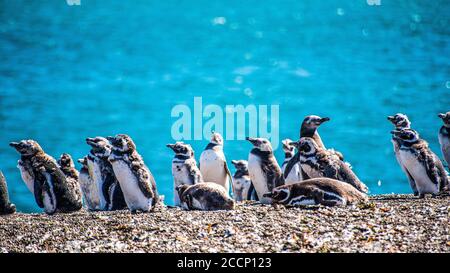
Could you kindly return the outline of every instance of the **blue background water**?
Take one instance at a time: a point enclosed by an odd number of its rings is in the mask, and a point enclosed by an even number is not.
[[[436,113],[450,110],[450,56],[449,1],[381,0],[381,6],[369,6],[365,0],[305,1],[205,1],[103,1],[81,0],[81,6],[68,6],[64,0],[43,1],[1,0],[0,5],[0,166],[8,179],[11,198],[21,211],[39,211],[31,195],[21,181],[16,164],[19,155],[7,145],[10,141],[31,138],[39,141],[47,152],[55,157],[66,151],[78,159],[88,152],[84,137],[122,133],[131,135],[156,178],[159,191],[171,200],[171,152],[164,145],[172,141],[170,131],[174,119],[169,115],[172,107],[181,102],[192,106],[194,96],[202,96],[204,104],[258,104],[280,104],[280,137],[296,138],[302,118],[311,113],[331,117],[332,121],[320,128],[320,132],[326,145],[340,150],[353,165],[356,172],[368,185],[373,193],[410,192],[409,186],[394,157],[389,132],[391,128],[385,116],[398,112],[406,112],[410,117],[414,126],[441,157],[436,133],[441,125]],[[225,149],[228,160],[246,158],[251,146],[244,141],[227,141]],[[190,141],[199,156],[207,141]],[[279,148],[275,153],[282,160],[282,152]]]

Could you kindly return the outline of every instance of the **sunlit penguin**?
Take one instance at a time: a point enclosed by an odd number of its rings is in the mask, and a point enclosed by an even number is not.
[[[107,211],[124,209],[127,207],[120,184],[114,172],[111,164],[108,159],[112,150],[112,146],[106,138],[102,137],[96,137],[94,138],[87,138],[86,142],[91,148],[90,152],[87,157],[87,162],[89,173],[97,188],[100,204],[100,210],[107,210]]]
[[[284,154],[285,154],[285,158],[281,168],[282,171],[284,174],[289,161],[294,157],[295,153],[295,147],[289,143],[294,142],[290,139],[284,139],[282,142]],[[293,166],[288,173],[285,174],[285,183],[288,184],[295,183],[303,180],[302,178],[302,174],[300,164],[299,162]]]
[[[325,149],[325,147],[317,130],[320,125],[330,120],[330,118],[326,117],[321,117],[314,115],[310,115],[305,117],[301,125],[300,134],[300,138],[305,137],[313,138],[316,143],[322,148]]]
[[[181,185],[192,185],[204,182],[202,175],[196,163],[194,156],[194,152],[191,146],[182,142],[177,142],[174,144],[167,144],[166,146],[171,149],[172,149],[175,154],[172,163],[173,186],[174,194],[174,203],[176,206],[180,206],[180,201],[178,193],[176,188]]]
[[[13,214],[16,210],[16,206],[10,202],[6,180],[2,172],[0,170],[0,215]]]
[[[82,195],[81,188],[79,182],[79,174],[78,170],[76,170],[74,163],[71,156],[69,154],[65,153],[60,156],[58,163],[62,172],[63,172],[66,177],[67,184],[69,191],[73,193],[74,196],[77,203],[82,204]]]
[[[410,186],[413,191],[413,193],[416,197],[419,194],[416,187],[414,180],[411,175],[408,171],[404,166],[405,166],[401,161],[400,153],[399,148],[398,141],[395,140],[394,136],[392,136],[391,143],[392,141],[395,156],[396,156],[397,161],[401,167],[402,171],[404,172],[408,179]],[[388,116],[387,118],[394,126],[396,130],[409,129],[411,128],[411,123],[408,118],[406,114],[398,113],[392,116]]]
[[[319,146],[312,138],[304,137],[297,142],[293,142],[292,145],[295,145],[300,155],[300,161],[302,170],[311,178],[316,178],[325,177],[345,182],[351,185],[361,192],[367,193],[368,189],[366,185],[362,183],[350,168],[335,154],[329,151],[319,147]]]
[[[176,189],[179,195],[181,205],[184,209],[189,210],[202,210],[206,211],[219,210],[232,210],[235,208],[235,204],[234,200],[230,198],[224,187],[212,182],[206,182],[193,185],[179,185]]]
[[[270,193],[266,193],[265,196],[272,199],[274,203],[279,203],[279,204],[295,206],[302,205],[317,205],[319,204],[327,206],[343,206],[363,201],[367,201],[367,196],[350,185],[337,180],[326,178],[314,178],[299,182],[274,188]]]
[[[427,194],[436,195],[444,190],[448,185],[449,181],[445,170],[442,163],[436,154],[431,151],[426,141],[422,140],[417,132],[411,129],[404,129],[400,130],[394,130],[391,132],[393,135],[394,141],[396,141],[399,148],[399,152],[400,162],[410,175],[415,183],[415,187],[419,194],[419,198],[423,198]]]
[[[93,211],[100,210],[100,204],[99,193],[97,185],[91,177],[89,173],[88,166],[88,161],[87,156],[81,159],[78,159],[78,161],[82,166],[79,173],[79,182],[83,195],[84,204],[87,210]]]
[[[225,188],[228,194],[230,187],[231,174],[229,170],[223,150],[223,144],[224,144],[222,136],[219,133],[213,132],[211,138],[210,143],[206,147],[200,156],[199,166],[204,180],[205,181],[217,183]]]
[[[245,139],[252,143],[253,148],[249,154],[248,163],[250,178],[261,203],[266,204],[270,204],[273,200],[263,196],[266,192],[271,192],[274,187],[284,185],[284,179],[281,170],[273,153],[271,143],[266,138],[254,138],[248,137]]]
[[[251,194],[250,190],[251,186],[251,181],[248,169],[248,162],[245,160],[232,160],[232,164],[236,167],[236,171],[233,176],[232,186],[233,190],[233,197],[235,201],[251,200]]]
[[[127,206],[132,213],[139,211],[147,212],[153,210],[154,208],[160,201],[156,186],[156,183],[153,176],[140,155],[136,150],[136,146],[132,139],[127,135],[123,134],[119,134],[114,137],[109,137],[107,138],[112,145],[112,152],[109,158],[115,174],[120,184]]]
[[[442,120],[444,124],[440,129],[438,137],[441,148],[442,153],[449,169],[450,171],[450,111],[446,113],[445,114],[441,113],[438,115]]]
[[[39,207],[44,209],[47,214],[52,214],[56,212],[70,212],[80,210],[82,206],[74,192],[70,190],[66,177],[59,167],[55,159],[45,153],[37,142],[32,140],[23,140],[19,142],[11,142],[10,146],[14,147],[21,155],[21,158],[18,162],[18,168],[20,169],[22,178],[30,191],[34,194],[37,203]]]

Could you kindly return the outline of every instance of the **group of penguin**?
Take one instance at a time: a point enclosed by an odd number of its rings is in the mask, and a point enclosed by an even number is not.
[[[300,131],[300,138],[296,141],[286,139],[282,141],[285,158],[281,168],[274,155],[270,140],[263,138],[245,138],[252,146],[247,160],[231,160],[236,170],[233,176],[229,170],[223,149],[224,141],[219,133],[213,132],[209,143],[201,154],[198,166],[192,148],[189,144],[178,142],[166,145],[174,152],[172,165],[174,204],[188,210],[233,210],[237,201],[256,200],[263,204],[310,205],[341,206],[367,200],[368,188],[354,173],[350,164],[344,160],[342,153],[325,147],[318,133],[319,126],[331,119],[310,114],[303,120]],[[128,209],[133,213],[138,211],[147,212],[151,211],[157,206],[163,204],[163,197],[158,195],[154,177],[138,152],[133,141],[128,135],[120,134],[115,136],[87,138],[86,142],[90,147],[90,153],[78,161],[82,166],[80,172],[76,169],[70,154],[62,154],[58,160],[45,153],[39,144],[33,140],[25,140],[9,143],[21,155],[18,165],[22,179],[35,198],[36,203],[48,214],[78,211],[84,206],[89,211],[107,211]],[[417,131],[411,129],[411,123],[405,114],[397,114],[387,118],[396,128],[391,131],[395,155],[400,166],[407,177],[414,195],[422,198],[427,194],[434,196],[450,190],[449,182],[450,178],[438,156],[430,150],[427,142],[420,137]],[[438,136],[445,162],[450,163],[450,112],[437,115],[444,121]],[[5,178],[0,171],[0,214],[15,213],[15,206],[10,203]]]

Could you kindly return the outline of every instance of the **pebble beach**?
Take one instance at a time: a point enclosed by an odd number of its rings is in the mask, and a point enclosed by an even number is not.
[[[185,211],[178,208],[160,207],[151,213],[132,214],[128,211],[96,212],[81,211],[76,213],[51,215],[18,213],[0,217],[0,252],[147,252],[151,253],[196,252],[257,252],[261,253],[286,252],[450,252],[450,196],[443,196],[432,198],[418,199],[410,195],[376,195],[370,197],[369,202],[347,207],[326,207],[322,206],[300,207],[286,207],[278,205],[263,205],[253,202],[240,203],[234,211]]]

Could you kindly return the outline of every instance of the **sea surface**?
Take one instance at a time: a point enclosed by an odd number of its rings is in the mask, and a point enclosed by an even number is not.
[[[174,105],[186,105],[193,111],[194,97],[201,97],[204,106],[214,104],[224,109],[226,105],[279,105],[279,137],[296,139],[303,116],[314,114],[331,117],[331,121],[319,128],[325,146],[341,151],[352,165],[355,172],[370,188],[371,193],[411,193],[409,185],[394,156],[389,132],[392,128],[385,116],[399,112],[408,114],[415,129],[430,143],[431,149],[441,156],[437,135],[441,122],[437,117],[438,112],[450,111],[450,32],[449,23],[450,1],[374,0],[297,0],[159,1],[80,0],[80,5],[68,5],[65,0],[37,1],[15,0],[0,0],[0,168],[6,176],[12,200],[23,213],[40,211],[21,179],[16,167],[19,156],[7,143],[23,139],[36,139],[47,153],[56,157],[65,151],[77,159],[87,154],[89,150],[84,138],[126,133],[135,140],[138,150],[155,176],[159,192],[166,196],[166,203],[172,204],[171,152],[165,145],[174,141],[170,130],[176,119],[170,116]],[[242,140],[225,140],[226,159],[246,159],[251,148],[250,144]],[[209,140],[186,140],[195,148],[197,159]],[[280,148],[275,151],[279,162],[284,158]]]

